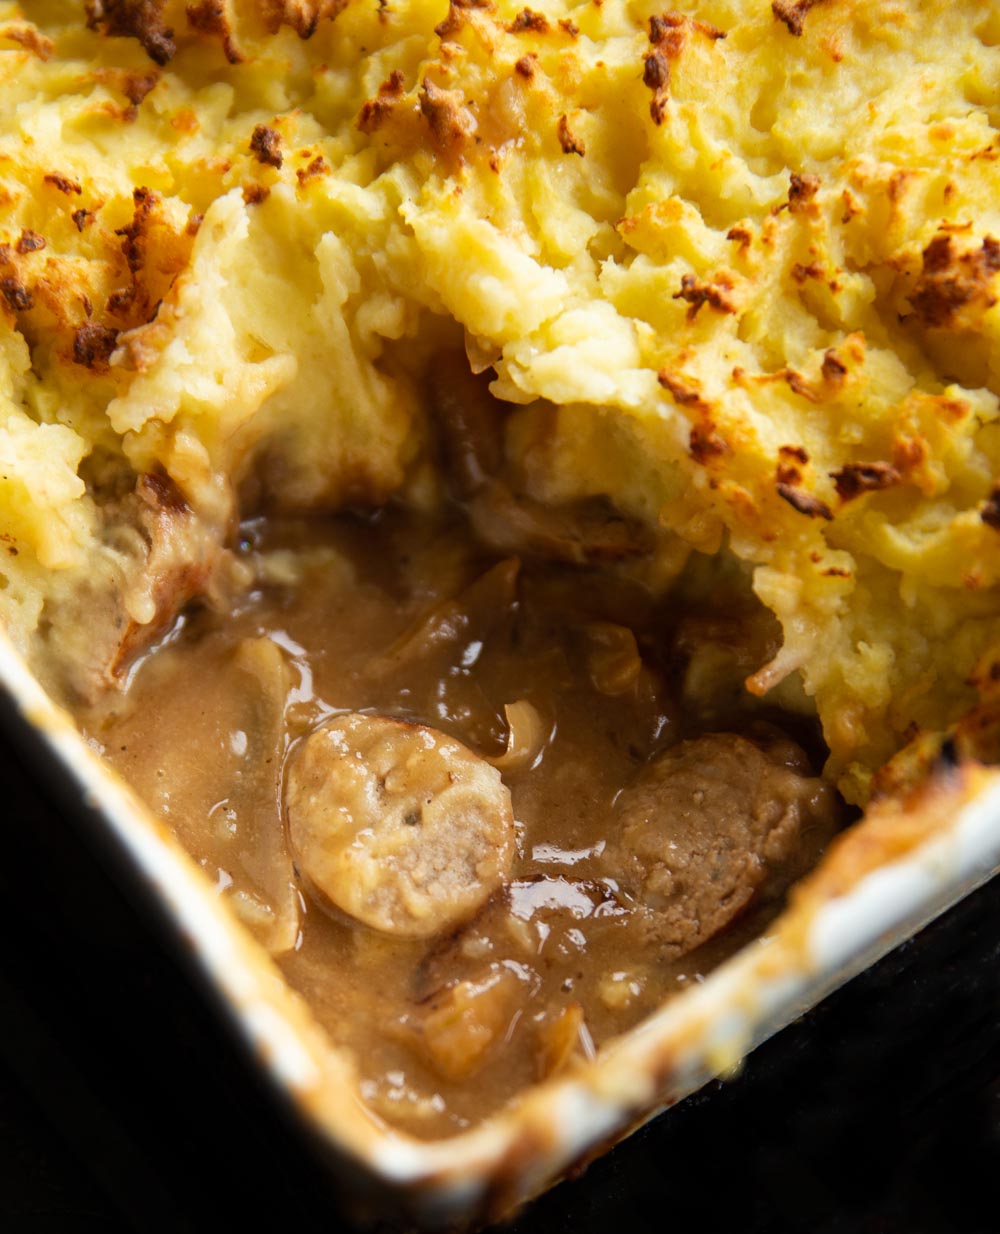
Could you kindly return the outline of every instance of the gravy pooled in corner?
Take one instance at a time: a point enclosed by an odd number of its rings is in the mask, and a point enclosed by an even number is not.
[[[724,682],[716,671],[709,694],[699,694],[693,647],[714,638],[712,620],[672,610],[618,564],[537,562],[489,551],[458,516],[441,520],[388,508],[372,516],[305,522],[274,520],[247,524],[240,549],[256,580],[232,612],[190,611],[137,666],[123,694],[107,697],[86,726],[104,754],[176,833],[313,1008],[335,1042],[354,1052],[367,1104],[379,1115],[421,1137],[453,1133],[500,1107],[527,1084],[573,1065],[758,933],[775,913],[788,884],[813,864],[838,823],[835,800],[785,726],[732,707],[725,723],[716,714]]]

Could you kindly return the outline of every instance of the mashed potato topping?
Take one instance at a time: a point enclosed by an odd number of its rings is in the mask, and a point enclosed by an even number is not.
[[[86,661],[102,604],[117,629],[155,626],[163,591],[197,595],[238,512],[266,503],[312,509],[381,501],[398,490],[428,501],[426,371],[441,348],[463,342],[475,370],[494,369],[493,393],[509,403],[505,448],[522,493],[550,504],[598,494],[671,537],[670,566],[683,588],[688,551],[736,561],[783,627],[784,646],[748,687],[818,711],[841,789],[863,801],[875,771],[916,735],[952,727],[1000,674],[1000,14],[977,0],[703,0],[666,9],[647,0],[539,0],[533,9],[502,0],[91,0],[0,4],[0,537],[5,548],[0,614],[36,661],[53,647]]]

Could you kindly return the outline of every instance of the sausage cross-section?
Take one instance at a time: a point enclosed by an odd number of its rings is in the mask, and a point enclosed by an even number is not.
[[[607,856],[624,888],[633,895],[646,912],[646,926],[666,956],[682,956],[719,932],[755,899],[776,897],[811,865],[837,825],[833,794],[820,780],[803,773],[806,757],[793,743],[784,740],[767,749],[737,734],[717,733],[683,742],[657,757],[617,799],[619,832],[616,840]]]
[[[510,795],[498,771],[459,742],[429,727],[383,716],[345,714],[327,722],[304,740],[286,775],[285,802],[289,839],[300,876],[317,898],[370,927],[398,937],[428,937],[453,927],[473,915],[508,877],[514,854],[514,825]]]

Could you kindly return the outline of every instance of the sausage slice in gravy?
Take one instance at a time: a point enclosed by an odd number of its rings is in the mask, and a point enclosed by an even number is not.
[[[811,858],[836,829],[833,793],[819,780],[801,772],[807,761],[788,756],[794,744],[786,741],[767,751],[740,735],[719,732],[686,741],[659,755],[619,797],[616,808],[621,831],[607,857],[624,887],[647,909],[647,928],[666,956],[677,956],[694,949],[728,925],[756,897],[778,895],[811,864]]]
[[[472,916],[508,876],[514,854],[514,823],[509,792],[496,769],[457,741],[429,727],[385,717],[347,713],[328,722],[305,739],[286,777],[285,800],[289,837],[300,875],[317,895],[356,920],[391,935],[416,938],[433,935],[453,927]]]

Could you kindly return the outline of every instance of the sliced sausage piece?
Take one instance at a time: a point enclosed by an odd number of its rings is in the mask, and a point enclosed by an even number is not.
[[[740,735],[722,733],[684,742],[656,758],[617,799],[620,834],[609,850],[609,859],[623,887],[643,905],[646,928],[671,959],[693,949],[720,931],[756,898],[775,897],[812,865],[837,826],[833,792],[819,780],[801,772],[806,760],[790,757],[794,744],[786,740],[766,751]]]
[[[335,718],[306,738],[286,775],[285,804],[290,841],[300,874],[321,899],[370,927],[401,937],[426,937],[453,927],[471,916],[507,878],[514,853],[514,825],[510,795],[498,771],[459,742],[431,728],[386,717],[349,714]]]
[[[224,558],[221,531],[192,511],[169,477],[153,474],[139,475],[133,492],[105,507],[103,537],[116,548],[66,595],[47,601],[44,617],[49,633],[32,663],[45,685],[58,697],[72,703],[95,704],[116,686],[121,686],[134,660],[168,630],[186,604],[207,592]]]

